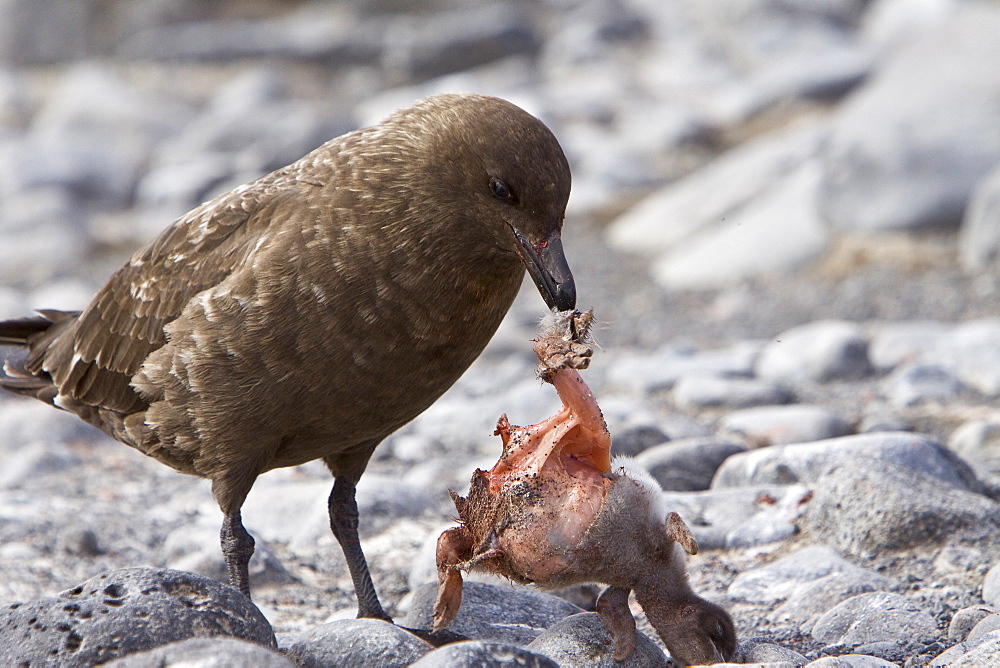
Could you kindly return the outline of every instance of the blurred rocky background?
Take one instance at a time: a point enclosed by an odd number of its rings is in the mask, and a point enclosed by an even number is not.
[[[1000,504],[1000,313],[1000,2],[984,0],[548,0],[540,2],[249,0],[0,0],[0,317],[19,317],[36,308],[80,308],[119,264],[179,215],[212,196],[292,161],[333,136],[373,122],[420,97],[443,91],[473,91],[503,96],[542,118],[560,139],[572,164],[574,182],[564,237],[583,307],[595,307],[601,347],[588,377],[605,410],[619,453],[634,455],[658,477],[707,550],[690,564],[696,590],[730,609],[745,640],[741,659],[804,662],[855,653],[907,665],[1000,662]],[[43,405],[0,396],[0,602],[47,597],[110,568],[143,565],[216,573],[218,513],[205,482],[184,478]],[[420,586],[434,577],[430,545],[451,514],[446,488],[462,490],[475,466],[487,467],[500,453],[491,424],[504,410],[519,424],[538,421],[557,401],[532,375],[531,337],[544,305],[527,290],[481,361],[432,410],[383,444],[360,492],[365,543],[379,588],[397,616],[419,615]],[[350,583],[323,518],[330,479],[320,465],[264,475],[244,509],[245,523],[258,540],[257,600],[285,646],[315,647],[319,622],[351,614]],[[524,619],[498,623],[475,636],[528,644],[496,630]],[[513,611],[541,604],[502,592]]]

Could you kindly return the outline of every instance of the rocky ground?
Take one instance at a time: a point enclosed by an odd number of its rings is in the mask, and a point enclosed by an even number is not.
[[[731,612],[743,644],[735,660],[821,666],[990,665],[1000,660],[1000,322],[995,254],[1000,240],[1000,112],[997,108],[1000,4],[957,0],[661,2],[432,3],[419,14],[388,0],[355,3],[39,2],[0,2],[0,317],[20,317],[36,307],[80,308],[114,267],[171,220],[208,196],[291,161],[328,138],[434,91],[473,90],[505,96],[544,118],[564,144],[575,174],[564,238],[582,304],[596,308],[599,350],[586,377],[604,409],[618,454],[633,456],[662,483],[669,506],[685,517],[703,548],[688,564],[694,589]],[[124,661],[133,666],[212,655],[256,665],[472,665],[490,655],[541,665],[594,665],[611,659],[594,615],[592,588],[547,594],[492,581],[467,584],[466,605],[451,629],[483,642],[436,650],[389,626],[353,620],[353,590],[325,516],[330,477],[318,463],[262,475],[242,513],[259,546],[252,576],[257,611],[195,573],[222,579],[217,533],[221,518],[206,482],[181,476],[51,408],[14,397],[0,397],[0,602],[0,655],[6,664],[34,655],[69,664],[104,660],[216,629],[268,645],[272,628],[285,657],[229,641],[195,641]],[[530,341],[544,305],[526,289],[485,354],[436,406],[381,445],[359,489],[363,543],[384,602],[404,626],[427,627],[434,540],[455,514],[446,490],[466,490],[472,470],[491,466],[501,451],[492,426],[503,411],[517,424],[535,423],[557,408],[555,393],[535,378]],[[648,634],[632,664],[664,665],[654,631]]]

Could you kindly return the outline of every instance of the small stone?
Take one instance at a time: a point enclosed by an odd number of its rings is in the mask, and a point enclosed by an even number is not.
[[[462,602],[457,617],[448,627],[449,631],[477,640],[494,640],[525,645],[559,620],[569,615],[584,611],[561,598],[523,587],[501,586],[466,580],[463,586]],[[437,582],[424,584],[415,592],[409,612],[400,625],[410,628],[429,629],[432,625],[432,610],[437,592]]]
[[[733,661],[742,664],[775,664],[786,663],[796,668],[806,665],[809,661],[806,657],[794,651],[764,640],[756,638],[750,638],[740,642]]]
[[[759,448],[777,445],[817,441],[843,436],[851,432],[851,427],[846,421],[822,406],[801,404],[780,406],[762,406],[734,411],[725,416],[721,422],[721,428],[728,433],[741,436],[751,448]]]
[[[416,662],[411,664],[411,668],[456,668],[464,666],[482,668],[560,668],[558,664],[550,658],[513,644],[494,641],[473,640],[464,642],[453,643],[432,651]]]
[[[969,640],[976,640],[996,631],[1000,631],[1000,613],[993,612],[982,619],[972,628],[966,639]]]
[[[730,456],[745,450],[742,446],[725,440],[713,438],[705,439],[694,438],[668,442],[645,450],[635,458],[636,463],[649,471],[665,491],[688,491],[707,490],[710,486],[717,468]]]
[[[875,643],[899,643],[906,644],[933,640],[937,633],[937,627],[933,617],[911,600],[897,594],[885,592],[873,592],[858,595],[840,603],[825,614],[817,621],[811,632],[814,638],[829,645],[845,645],[851,647]]]
[[[985,666],[991,666],[1000,665],[1000,631],[994,631],[976,639],[959,643],[938,655],[928,665],[933,668],[981,668]]]
[[[201,668],[231,668],[235,666],[253,666],[257,668],[295,668],[295,664],[280,653],[261,645],[234,638],[221,637],[194,638],[170,643],[148,650],[127,655],[123,658],[104,664],[109,668],[163,668],[167,666],[181,667],[186,666]]]
[[[997,223],[1000,219],[1000,169],[995,169],[992,173],[977,183],[971,197],[962,221],[959,238],[959,248],[960,258],[967,271],[978,271],[987,267],[995,260],[1000,249],[1000,227]]]
[[[982,589],[982,598],[987,604],[1000,609],[1000,562],[996,562],[987,573],[983,582]]]
[[[674,386],[673,393],[675,403],[682,409],[697,409],[719,407],[738,409],[757,406],[789,403],[793,397],[792,393],[786,388],[772,382],[756,379],[728,378],[690,374],[681,377]]]
[[[297,635],[285,651],[285,655],[304,668],[322,668],[326,666],[402,666],[411,664],[434,649],[430,644],[396,625],[375,619],[345,619],[315,626]]]
[[[654,446],[665,443],[670,440],[662,430],[656,426],[647,424],[640,424],[627,427],[623,429],[613,430],[612,456],[629,456],[634,457]]]
[[[793,601],[799,596],[803,587],[812,585],[834,575],[846,575],[858,582],[864,582],[874,589],[891,587],[891,580],[850,563],[835,550],[822,544],[801,549],[770,564],[746,571],[737,576],[728,589],[728,594],[740,600],[761,603],[773,603],[784,600]]]
[[[926,353],[940,344],[949,333],[951,326],[937,321],[907,321],[903,322],[880,323],[872,328],[871,338],[868,349],[868,355],[871,363],[878,371],[889,371],[902,364],[916,362]]]
[[[898,664],[878,657],[853,653],[837,656],[823,657],[806,664],[807,668],[898,668]]]
[[[1000,475],[1000,423],[992,420],[975,419],[962,424],[954,431],[948,441],[948,447],[970,462],[993,474]]]
[[[822,383],[837,379],[859,379],[870,373],[866,341],[859,326],[845,321],[827,321],[809,323],[784,331],[763,349],[757,361],[755,369],[758,376],[769,379],[796,381],[809,380]]]
[[[948,638],[960,642],[968,640],[969,632],[982,620],[993,613],[992,608],[980,605],[963,608],[955,612],[949,624],[948,631]]]
[[[595,612],[586,612],[568,616],[547,629],[527,645],[527,649],[549,657],[564,668],[611,667],[623,665],[614,659],[611,636]],[[669,665],[666,656],[653,641],[642,633],[637,631],[635,649],[626,661],[628,666],[642,667],[665,667]]]
[[[956,398],[963,389],[963,385],[959,379],[947,369],[930,364],[917,363],[901,366],[880,383],[880,390],[896,408],[904,408],[928,402],[944,403]]]

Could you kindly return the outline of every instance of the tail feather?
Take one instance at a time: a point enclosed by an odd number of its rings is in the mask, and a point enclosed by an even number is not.
[[[31,336],[46,331],[53,323],[48,318],[36,316],[4,321],[0,321],[0,344],[22,346],[28,345],[28,341]]]

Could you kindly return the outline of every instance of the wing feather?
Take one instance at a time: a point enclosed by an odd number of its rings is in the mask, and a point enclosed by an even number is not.
[[[27,365],[33,373],[48,372],[61,394],[84,403],[126,413],[146,408],[144,402],[131,386],[131,380],[149,354],[166,343],[164,327],[179,316],[195,295],[218,284],[246,260],[267,224],[266,211],[281,194],[281,186],[274,181],[280,173],[275,173],[251,185],[225,194],[195,209],[177,221],[148,246],[138,252],[112,276],[70,328]]]

